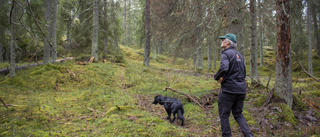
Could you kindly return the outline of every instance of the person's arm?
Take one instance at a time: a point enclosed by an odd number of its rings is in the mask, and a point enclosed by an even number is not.
[[[221,54],[221,56],[220,67],[218,71],[215,75],[214,78],[215,80],[219,80],[221,78],[228,72],[229,66],[229,60],[227,56],[225,55],[227,54]]]

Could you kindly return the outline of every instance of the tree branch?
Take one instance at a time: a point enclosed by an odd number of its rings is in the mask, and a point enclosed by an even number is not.
[[[8,105],[0,98],[0,100],[4,105],[8,110]]]
[[[297,61],[297,62],[303,70],[305,74],[306,74],[310,77],[314,79],[316,81],[320,83],[320,80],[319,80],[315,77],[306,71],[306,70],[303,66],[298,60],[296,56],[295,52],[292,51],[293,54]]]
[[[252,79],[250,80],[252,80],[259,84],[260,85],[261,85],[267,89],[268,90],[272,90],[267,87],[269,86],[266,86],[259,82],[255,80],[249,75],[246,75]],[[271,76],[270,77],[268,83],[269,83]]]
[[[37,20],[34,15],[33,10],[31,8],[29,0],[27,0],[28,5],[29,9],[34,21],[35,21],[36,25],[40,31],[44,38],[45,36],[46,38],[46,35],[41,28]],[[47,40],[51,48],[52,49],[53,49],[55,53],[58,53],[56,54],[66,59],[67,58],[57,52],[55,48],[54,50],[53,47],[53,43],[52,45],[51,41],[45,38],[45,40]]]
[[[206,108],[205,108],[195,99],[189,95],[185,93],[179,91],[171,88],[170,87],[166,87],[163,91],[167,91],[167,89],[171,89],[170,90],[175,92],[178,93],[179,93],[186,96],[192,100],[196,103],[204,110],[206,110]]]

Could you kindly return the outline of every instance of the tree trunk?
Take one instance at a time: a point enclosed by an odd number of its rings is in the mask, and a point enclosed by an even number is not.
[[[320,38],[319,33],[320,35],[318,25],[318,21],[317,14],[319,10],[318,11],[317,7],[318,9],[317,4],[312,4],[311,6],[313,13],[312,11],[314,26],[314,37],[315,43],[314,43],[317,53],[318,56],[320,56],[320,41],[319,43]],[[319,5],[319,2],[318,3]]]
[[[309,0],[307,2],[308,9],[307,7],[307,22],[308,38],[308,72],[309,74],[313,75],[313,71],[312,56],[312,37],[311,32],[312,34],[311,25],[311,2],[313,1]]]
[[[145,42],[144,53],[143,64],[148,67],[149,67],[150,53],[150,0],[146,0],[145,3]]]
[[[46,27],[46,34],[43,44],[44,42],[43,63],[44,65],[50,62],[50,56],[51,48],[50,44],[52,32],[51,31],[52,12],[51,11],[52,0],[46,0],[46,4],[45,19],[47,27],[46,25],[45,29]]]
[[[213,50],[212,48],[213,52],[212,50],[213,56],[212,54],[213,58],[213,68],[216,69],[217,65],[216,60],[217,62],[217,53],[218,55],[217,50],[217,45],[219,44],[215,44],[216,42],[214,39],[212,45],[213,43]]]
[[[98,35],[99,31],[99,0],[94,0],[94,4],[93,17],[93,26],[92,43],[92,49],[91,56],[94,57],[95,61],[98,61],[98,39],[99,33]]]
[[[225,33],[232,33],[236,35],[237,37],[237,43],[240,47],[242,42],[243,44],[243,40],[241,39],[243,34],[242,35],[243,24],[244,14],[243,16],[244,8],[241,8],[245,6],[245,1],[229,0],[225,0],[222,2],[226,5],[223,6],[223,12],[224,20],[223,22],[228,24],[224,24],[225,28],[226,28]],[[238,46],[237,49],[239,48]],[[244,55],[243,53],[242,55]]]
[[[251,75],[255,81],[259,81],[258,64],[258,60],[257,53],[258,55],[257,48],[257,25],[256,8],[256,0],[250,0],[250,5],[251,23],[251,57],[250,61],[251,71]],[[252,82],[254,82],[253,80]]]
[[[259,29],[260,27],[259,32],[259,39],[260,55],[260,67],[264,66],[263,57],[263,44],[262,40],[263,36],[263,26],[262,15],[263,17],[262,12],[261,2],[262,1],[258,0],[259,14],[258,12],[259,20]]]
[[[57,44],[56,37],[57,39],[56,32],[57,27],[56,29],[57,24],[56,26],[57,18],[57,1],[59,0],[54,0],[53,7],[52,23],[52,45],[53,43],[52,48],[52,61],[56,60],[57,58]]]
[[[14,77],[15,75],[15,59],[16,55],[15,51],[16,43],[15,38],[16,40],[15,35],[15,26],[13,22],[15,21],[16,13],[14,5],[15,7],[15,0],[14,2],[13,0],[12,5],[10,16],[10,26],[11,24],[10,28],[11,34],[10,40],[11,38],[10,43],[10,68],[9,77]]]
[[[104,1],[104,11],[103,16],[104,14],[104,19],[103,19],[104,21],[103,26],[105,34],[104,36],[103,45],[103,56],[105,57],[108,53],[108,33],[105,33],[108,31],[108,27],[106,27],[108,23],[108,17],[107,19],[108,15],[108,5],[107,1]]]
[[[127,32],[128,34],[127,28],[127,24],[125,23],[127,23],[126,19],[127,9],[127,0],[124,0],[124,22],[123,20],[124,24],[124,32],[125,30],[124,37],[124,41],[123,39],[124,45],[127,45],[127,40],[126,42],[127,38]]]
[[[197,46],[196,53],[196,65],[195,63],[196,69],[197,71],[201,71],[203,68],[203,59],[202,46],[199,42],[198,44],[200,45]]]
[[[4,47],[4,43],[3,45],[4,37],[5,37],[4,32],[5,32],[3,27],[0,25],[0,62],[1,64],[4,60],[4,52],[5,54],[4,50],[5,52]]]
[[[276,5],[276,9],[277,17],[276,21],[277,33],[277,44],[276,61],[275,90],[279,97],[285,100],[290,109],[291,107],[292,109],[293,99],[292,89],[291,60],[291,54],[290,56],[291,47],[290,22],[289,16],[288,13],[290,13],[290,1],[288,0],[277,0]]]
[[[71,16],[68,20],[67,25],[67,35],[66,33],[67,37],[67,43],[66,52],[69,53],[71,49],[71,41],[72,43],[71,38],[72,37],[71,34],[72,21]]]
[[[196,16],[195,20],[196,18],[195,22],[197,22],[197,26],[195,30],[195,34],[194,34],[196,38],[196,44],[195,42],[196,48],[196,62],[195,66],[197,71],[201,71],[203,68],[203,60],[202,43],[202,35],[201,37],[202,31],[202,25],[200,25],[202,22],[202,14],[203,16],[202,11],[203,11],[202,8],[201,0],[197,0],[196,2],[197,2],[196,12],[197,12]]]
[[[131,46],[131,30],[132,26],[131,28],[132,24],[131,26],[129,25],[127,28],[127,42],[128,46]],[[130,11],[128,13],[128,17],[127,22],[130,24],[131,24],[131,0],[129,0],[128,9],[126,10]]]
[[[211,36],[207,38],[207,56],[208,68],[209,72],[212,68],[212,59],[211,61],[212,57],[212,45],[213,47],[212,37]]]

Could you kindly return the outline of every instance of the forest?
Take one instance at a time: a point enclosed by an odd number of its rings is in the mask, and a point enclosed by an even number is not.
[[[254,136],[268,137],[273,136],[320,136],[320,0],[247,0],[243,1],[231,0],[1,0],[0,13],[0,136],[167,136],[188,136],[192,137],[209,136],[222,136],[218,106],[218,97],[222,86],[213,78],[220,67],[221,54],[222,50],[220,36],[230,33],[236,34],[238,52],[245,57],[246,77],[246,96],[244,103],[243,114]],[[162,105],[151,104],[157,95],[180,99],[184,108],[184,126],[179,119],[172,122],[168,121],[166,111]],[[238,123],[231,114],[229,119],[233,136],[243,136]]]

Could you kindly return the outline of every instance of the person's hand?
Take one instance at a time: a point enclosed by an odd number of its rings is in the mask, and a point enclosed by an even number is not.
[[[221,83],[223,80],[222,76],[218,81],[218,83]]]

